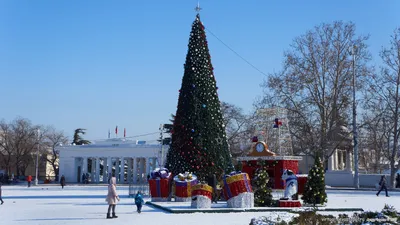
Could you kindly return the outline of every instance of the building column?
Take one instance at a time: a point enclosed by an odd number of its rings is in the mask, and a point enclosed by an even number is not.
[[[90,171],[91,181],[94,182],[95,180],[95,173],[97,173],[97,169],[95,172],[96,166],[96,161],[95,161],[96,159],[92,157],[91,159],[90,157],[91,161],[91,173]]]
[[[331,155],[328,160],[328,171],[333,171],[333,165],[334,163],[333,160],[334,162],[333,155]],[[307,165],[308,167],[308,164]]]
[[[152,158],[146,158],[146,170],[145,177],[145,181],[147,181],[147,177],[150,173],[150,159]]]
[[[96,159],[96,168],[95,172],[96,170],[96,175],[95,177],[96,183],[100,183],[100,158],[96,158],[95,161]]]
[[[102,160],[103,170],[103,183],[106,183],[107,181],[107,158],[102,158],[101,162]]]
[[[348,151],[347,149],[346,154],[346,170],[350,172],[353,171],[352,164],[352,154],[349,149]]]
[[[133,158],[133,181],[132,183],[135,184],[137,183],[137,173],[138,175],[137,171],[137,167],[138,163],[137,158]]]
[[[115,174],[117,184],[119,181],[119,170],[120,172],[119,165],[120,165],[119,158],[115,158]]]
[[[152,169],[152,171],[151,169],[150,173],[157,168],[157,158],[151,158],[153,159],[152,162],[152,166],[153,164]],[[161,167],[160,165],[159,167]]]
[[[139,172],[140,170],[139,175],[140,184],[141,183],[143,183],[143,176],[145,169],[144,159],[145,160],[144,158],[139,158],[139,163],[140,161],[139,166]]]
[[[340,151],[340,169],[343,170],[344,170],[344,152],[342,151]]]
[[[127,182],[128,184],[132,183],[132,158],[128,158],[127,161]]]
[[[60,182],[61,176],[64,175],[64,165],[63,160],[59,160],[59,174],[58,178],[59,178],[58,182]],[[75,162],[74,165],[75,167]],[[74,174],[76,177],[75,173]]]
[[[107,159],[107,169],[108,173],[106,177],[106,181],[104,181],[108,183],[108,181],[112,176],[112,165],[113,167],[112,163],[112,159],[113,158],[109,157]]]
[[[125,183],[125,158],[123,157],[119,158],[121,159],[120,166],[120,183]]]
[[[88,164],[87,159],[87,157],[83,157],[82,161],[81,174],[80,179],[81,177],[81,183],[85,182],[82,180],[82,176],[87,173]]]
[[[334,170],[338,170],[339,169],[338,166],[338,152],[336,148],[333,154],[334,160]]]

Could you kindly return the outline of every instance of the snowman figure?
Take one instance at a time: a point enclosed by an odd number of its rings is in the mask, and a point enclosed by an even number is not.
[[[289,200],[289,198],[292,200],[296,200],[298,199],[293,199],[294,195],[297,194],[298,190],[298,186],[297,177],[293,172],[292,170],[286,169],[285,169],[282,175],[282,180],[285,180],[285,187],[284,198],[281,199],[284,200]]]

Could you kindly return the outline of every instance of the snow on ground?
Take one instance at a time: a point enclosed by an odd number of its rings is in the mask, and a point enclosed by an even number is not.
[[[9,225],[25,224],[34,225],[69,225],[76,224],[89,225],[94,224],[98,225],[109,224],[158,224],[173,225],[186,224],[202,225],[209,224],[222,225],[226,224],[233,225],[247,225],[252,218],[262,216],[275,220],[278,217],[285,220],[290,219],[294,214],[282,212],[257,212],[235,213],[206,213],[184,214],[174,214],[166,213],[160,210],[144,206],[142,215],[137,213],[132,199],[128,197],[128,187],[117,187],[118,192],[121,197],[121,201],[116,209],[117,214],[120,218],[109,220],[105,219],[107,207],[105,200],[105,196],[107,192],[107,186],[66,186],[64,190],[57,186],[43,186],[27,188],[22,186],[3,186],[3,193],[4,205],[0,205],[0,224]],[[375,192],[367,191],[328,191],[328,207],[360,207],[366,210],[380,211],[383,207],[385,203],[392,205],[397,209],[400,209],[400,192],[396,192],[388,193],[392,196],[388,198],[383,195],[376,197]],[[331,213],[336,215],[339,213]]]

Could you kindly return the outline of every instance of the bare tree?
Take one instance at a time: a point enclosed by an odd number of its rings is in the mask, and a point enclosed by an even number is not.
[[[373,168],[366,168],[375,173],[380,173],[382,169],[381,165],[384,159],[389,159],[388,144],[390,133],[392,129],[393,125],[389,123],[387,118],[388,116],[385,103],[381,101],[377,97],[375,93],[376,92],[371,90],[373,89],[367,88],[363,99],[363,116],[361,121],[362,125],[360,128],[361,133],[360,137],[362,137],[363,141],[361,141],[361,149],[366,149],[359,155],[360,159],[365,161],[364,166],[368,167],[369,164]]]
[[[356,28],[354,24],[337,21],[331,24],[322,24],[309,31],[304,35],[295,38],[290,50],[284,53],[284,63],[282,71],[270,74],[263,85],[266,93],[266,97],[274,97],[279,102],[278,106],[288,109],[293,146],[301,146],[301,151],[314,155],[318,153],[325,161],[331,155],[334,148],[330,142],[330,137],[340,118],[348,118],[351,97],[352,64],[349,50],[353,45],[357,45],[357,65],[356,69],[359,83],[358,88],[362,87],[362,82],[370,73],[366,63],[371,59],[365,43],[369,36],[356,36]]]
[[[13,133],[10,124],[3,120],[1,121],[0,122],[0,154],[2,159],[1,163],[5,166],[7,175],[8,174],[10,174],[11,170],[12,163],[13,147]]]
[[[59,153],[57,150],[57,146],[68,144],[68,139],[63,131],[60,131],[51,126],[48,126],[44,132],[43,145],[47,147],[44,151],[45,159],[51,166],[56,177],[56,180],[58,180],[59,172]]]
[[[224,123],[227,135],[227,139],[230,147],[231,154],[234,156],[240,156],[246,153],[245,150],[250,146],[247,146],[249,140],[252,135],[252,116],[244,113],[242,108],[226,102],[221,102],[221,109],[224,119]]]
[[[18,118],[12,122],[11,126],[14,133],[14,147],[13,151],[15,158],[15,162],[17,171],[17,175],[25,175],[25,171],[26,169],[32,161],[29,162],[29,158],[31,158],[33,151],[37,145],[38,141],[38,135],[37,131],[39,127],[33,125],[29,120],[22,118]]]
[[[16,169],[16,176],[24,175],[26,169],[32,162],[32,156],[33,150],[38,142],[38,139],[36,131],[38,128],[37,126],[33,126],[29,120],[22,118],[18,118],[10,123],[4,122],[1,123],[2,131],[2,150],[3,160],[9,172],[11,167],[11,160],[14,165]]]
[[[398,159],[400,163],[399,154],[399,147],[400,123],[400,113],[399,109],[400,105],[400,28],[396,28],[391,38],[390,43],[388,47],[384,47],[380,53],[380,58],[381,56],[384,65],[382,66],[380,76],[374,76],[369,81],[369,89],[367,93],[366,104],[369,109],[376,107],[377,104],[382,104],[379,116],[384,118],[388,121],[388,125],[385,131],[390,134],[387,138],[388,142],[387,152],[387,156],[390,161],[391,175],[391,184],[394,188],[395,176],[396,171],[400,169],[400,165],[399,163],[396,168],[395,164]]]

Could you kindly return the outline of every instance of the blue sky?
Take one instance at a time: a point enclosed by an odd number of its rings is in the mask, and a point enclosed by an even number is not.
[[[169,122],[170,116],[176,109],[191,25],[195,17],[196,0],[152,1],[52,0],[26,1],[0,0],[0,95],[2,100],[0,108],[0,118],[10,121],[18,115],[27,118],[36,124],[52,125],[72,136],[74,129],[80,127],[88,129],[86,139],[106,139],[109,128],[113,131],[117,124],[121,134],[124,126],[127,130],[127,136],[157,132],[159,124]],[[249,1],[201,0],[201,19],[206,27],[243,57],[266,74],[281,68],[283,51],[288,49],[294,37],[304,34],[308,30],[321,23],[329,23],[335,20],[352,21],[357,25],[357,34],[371,34],[369,43],[375,66],[380,64],[378,53],[382,46],[387,44],[394,29],[400,25],[400,1],[395,0],[379,1],[374,0],[298,1],[275,1],[255,0]],[[255,98],[262,94],[261,84],[264,78],[262,74],[251,67],[208,33],[208,41],[221,101],[225,101],[241,107],[246,111],[250,111]],[[153,141],[157,135],[140,138]]]

